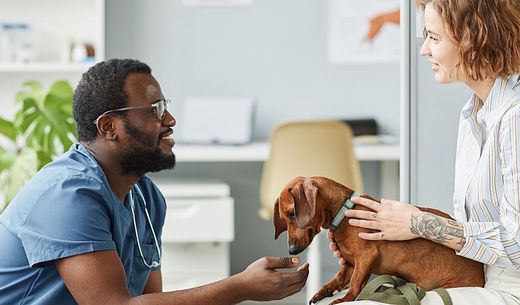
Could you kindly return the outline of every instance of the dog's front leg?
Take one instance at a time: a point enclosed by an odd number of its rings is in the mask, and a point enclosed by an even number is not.
[[[333,295],[335,291],[340,291],[344,289],[348,284],[352,275],[354,268],[351,264],[341,265],[340,269],[332,279],[318,290],[318,291],[309,302],[309,304],[316,303],[325,298],[325,297],[329,297]]]
[[[354,300],[365,286],[371,274],[375,261],[375,255],[373,256],[368,255],[363,257],[356,260],[350,281],[350,285],[349,289],[347,293],[343,298],[335,300],[330,304],[336,304],[344,302],[349,302]]]

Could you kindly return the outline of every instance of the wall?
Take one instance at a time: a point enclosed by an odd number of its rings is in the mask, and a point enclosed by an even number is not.
[[[402,42],[403,55],[407,58],[402,63],[402,76],[405,81],[401,84],[402,88],[402,114],[401,171],[401,194],[403,199],[419,205],[433,207],[453,215],[453,207],[454,173],[458,124],[461,109],[470,97],[472,92],[463,83],[445,84],[437,83],[428,58],[420,55],[420,50],[424,40],[422,31],[424,22],[423,13],[417,10],[415,2],[402,1],[403,6],[402,15],[406,21],[402,32],[404,38]]]
[[[281,122],[294,119],[372,117],[377,118],[383,133],[399,135],[399,64],[373,65],[331,65],[327,63],[327,1],[303,0],[255,0],[251,6],[234,8],[200,8],[183,6],[180,0],[111,0],[106,2],[106,58],[134,57],[149,63],[162,86],[163,92],[175,101],[174,111],[178,124],[182,125],[181,109],[183,100],[189,96],[251,96],[258,102],[253,139],[265,140],[274,126]],[[239,272],[253,260],[264,255],[287,255],[285,236],[274,242],[272,225],[256,216],[259,207],[258,190],[262,163],[180,163],[173,172],[163,172],[160,176],[180,178],[218,178],[230,184],[236,207],[235,221],[236,239],[231,246],[231,273]],[[367,191],[377,196],[379,170],[377,162],[364,162],[362,168]],[[323,252],[326,257],[324,277],[328,277],[337,270],[337,263],[324,247]]]
[[[125,0],[107,0],[106,19],[106,41],[107,57],[136,57],[150,64],[165,93],[177,102],[175,107],[180,108],[186,96],[251,96],[258,102],[254,138],[266,139],[272,127],[281,122],[292,119],[318,118],[375,117],[381,125],[383,132],[399,135],[399,63],[382,65],[332,65],[327,63],[327,1],[299,0],[255,0],[251,6],[230,8],[202,8],[183,6],[180,0],[157,0],[153,1]],[[182,125],[181,112],[176,112],[178,122]]]
[[[453,200],[454,170],[458,124],[461,108],[471,96],[470,90],[464,85],[460,83],[447,85],[436,83],[432,72],[430,63],[419,55],[420,42],[417,42],[416,53],[412,56],[417,56],[416,77],[417,85],[413,102],[416,108],[413,117],[412,133],[413,137],[412,153],[414,157],[411,166],[411,201],[418,204],[439,209],[453,215]]]

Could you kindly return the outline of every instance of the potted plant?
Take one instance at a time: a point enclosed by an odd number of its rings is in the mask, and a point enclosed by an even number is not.
[[[0,201],[0,211],[10,202],[21,187],[41,168],[59,154],[69,149],[75,140],[75,124],[72,117],[72,107],[73,89],[67,81],[60,80],[53,83],[47,91],[39,81],[28,81],[24,83],[21,90],[16,94],[15,101],[18,108],[13,119],[0,118],[0,172],[0,192],[3,197],[4,204]]]

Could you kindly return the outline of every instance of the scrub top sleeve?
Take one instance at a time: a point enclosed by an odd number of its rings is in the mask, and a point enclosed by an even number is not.
[[[104,250],[115,249],[115,244],[110,230],[111,226],[111,220],[110,197],[102,183],[93,178],[77,177],[70,177],[51,185],[41,194],[36,198],[35,203],[19,233],[19,236],[23,243],[27,258],[31,267],[44,267],[59,259],[85,253]]]

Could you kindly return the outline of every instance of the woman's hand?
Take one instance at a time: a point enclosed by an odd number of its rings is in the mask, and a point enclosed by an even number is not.
[[[411,227],[412,217],[418,217],[422,212],[416,207],[412,205],[398,201],[382,199],[380,203],[370,199],[362,197],[354,197],[351,201],[358,205],[362,205],[372,211],[356,210],[347,210],[344,215],[349,218],[349,224],[364,228],[376,230],[376,232],[371,233],[363,232],[358,234],[360,238],[368,240],[407,240],[419,237],[411,232]]]
[[[411,228],[412,216],[417,217],[423,213],[417,208],[409,204],[397,201],[382,199],[381,203],[362,197],[356,197],[351,200],[356,204],[364,206],[372,211],[354,210],[346,210],[345,215],[348,219],[350,225],[377,230],[375,233],[360,233],[358,237],[368,240],[407,240],[420,237],[412,233]],[[344,265],[345,261],[334,241],[334,232],[329,230],[327,236],[330,241],[329,248],[338,259],[339,265]]]

